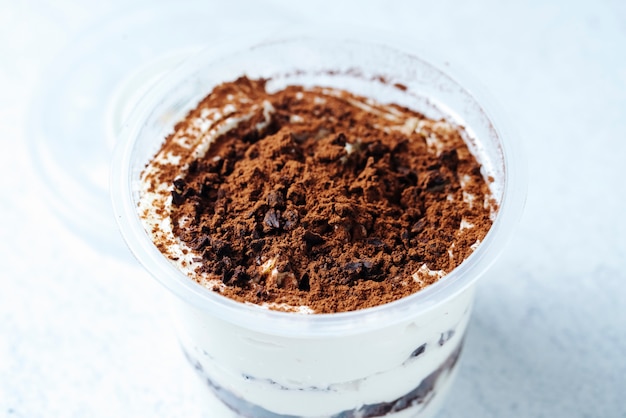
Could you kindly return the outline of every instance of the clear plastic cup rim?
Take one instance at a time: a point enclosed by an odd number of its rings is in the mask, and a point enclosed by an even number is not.
[[[124,125],[115,148],[111,171],[111,195],[115,216],[120,230],[130,250],[147,271],[163,285],[183,301],[200,311],[235,325],[269,334],[303,338],[327,337],[366,332],[399,323],[418,316],[451,299],[473,284],[495,261],[516,227],[524,207],[526,196],[526,166],[520,141],[495,102],[473,77],[433,54],[406,44],[391,35],[373,37],[363,31],[350,31],[349,35],[327,31],[322,35],[296,29],[292,34],[263,39],[241,39],[204,49],[167,74],[142,97]],[[344,42],[366,43],[395,50],[400,53],[425,62],[452,80],[473,97],[487,116],[498,135],[504,161],[505,172],[499,209],[491,229],[475,251],[459,266],[437,282],[414,294],[390,303],[355,311],[326,314],[304,314],[271,310],[252,304],[246,304],[232,300],[202,286],[185,275],[156,248],[141,223],[133,195],[133,187],[140,179],[132,178],[131,165],[135,142],[155,103],[163,99],[171,89],[174,81],[186,76],[197,64],[210,62],[219,65],[220,59],[234,53],[285,42],[297,42],[302,39],[313,39],[331,43]]]

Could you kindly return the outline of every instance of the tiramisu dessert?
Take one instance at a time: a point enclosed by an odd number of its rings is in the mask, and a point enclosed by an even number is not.
[[[227,297],[276,309],[315,313],[341,312],[380,305],[419,291],[459,265],[481,241],[491,225],[493,204],[479,165],[463,141],[460,129],[447,122],[430,120],[411,110],[393,105],[382,105],[344,91],[321,88],[304,89],[295,85],[274,93],[266,92],[264,80],[241,79],[218,86],[178,125],[143,173],[144,190],[138,210],[157,247],[194,280]]]
[[[188,277],[215,292],[240,302],[297,315],[333,314],[378,306],[402,299],[434,283],[460,265],[482,242],[498,209],[480,164],[467,147],[465,128],[449,120],[432,120],[413,110],[394,104],[384,104],[336,88],[293,86],[268,92],[267,80],[242,78],[216,86],[174,129],[142,173],[138,209],[143,225],[160,251]],[[471,289],[427,318],[399,325],[403,330],[384,331],[365,337],[336,338],[331,343],[255,335],[253,330],[223,332],[224,325],[204,326],[205,336],[193,335],[193,347],[186,346],[187,354],[217,395],[238,416],[265,418],[418,416],[458,359],[472,301]],[[373,357],[366,362],[360,360],[363,353]]]

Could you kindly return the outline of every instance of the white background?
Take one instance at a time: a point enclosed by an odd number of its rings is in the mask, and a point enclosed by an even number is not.
[[[481,282],[459,375],[441,417],[626,417],[626,147],[626,2],[612,0],[582,2],[554,1],[499,2],[494,0],[456,1],[324,1],[313,4],[274,0],[254,5],[266,10],[258,19],[340,25],[345,22],[386,30],[434,50],[475,76],[502,107],[525,145],[529,171],[529,196],[520,228],[491,272]],[[0,416],[14,417],[155,416],[213,417],[200,406],[203,389],[180,353],[164,309],[168,295],[129,258],[105,255],[57,218],[41,195],[42,181],[33,167],[27,127],[38,123],[29,105],[46,87],[46,70],[61,51],[71,49],[84,33],[110,14],[127,8],[150,7],[150,3],[133,1],[81,2],[74,0],[0,1]],[[235,34],[252,30],[232,13],[220,13],[222,4],[208,1],[203,4]],[[245,3],[231,2],[232,7],[248,8]]]

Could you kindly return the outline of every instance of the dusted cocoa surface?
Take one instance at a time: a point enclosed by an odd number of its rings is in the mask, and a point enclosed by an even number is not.
[[[174,234],[193,250],[198,282],[207,283],[206,277],[220,279],[209,287],[231,298],[287,310],[305,305],[317,313],[341,312],[380,305],[417,292],[457,266],[472,252],[472,246],[483,239],[491,225],[490,214],[495,207],[477,161],[469,152],[456,126],[424,118],[421,114],[396,105],[382,106],[345,92],[320,88],[306,89],[295,86],[270,94],[265,91],[265,81],[242,78],[219,86],[175,130],[182,131],[205,110],[240,104],[241,112],[256,104],[258,110],[216,139],[202,158],[181,160],[188,162],[186,170],[169,165],[149,176],[153,185],[165,182],[171,190],[171,216]],[[188,152],[172,141],[172,134],[161,149],[177,156]],[[162,249],[172,242],[156,242]]]

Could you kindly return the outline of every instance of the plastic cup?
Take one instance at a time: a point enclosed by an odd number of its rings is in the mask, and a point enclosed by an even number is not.
[[[174,295],[175,323],[184,352],[214,394],[234,416],[262,418],[313,417],[431,417],[439,408],[457,369],[472,306],[476,281],[494,261],[518,220],[526,196],[517,144],[489,100],[476,91],[475,85],[447,67],[434,65],[402,46],[388,47],[377,41],[349,40],[332,34],[327,37],[291,37],[257,43],[238,43],[201,51],[165,77],[143,97],[123,129],[113,162],[111,192],[117,220],[126,242],[140,263]],[[269,90],[292,84],[338,87],[384,102],[394,102],[418,110],[430,117],[448,119],[466,126],[468,146],[481,162],[487,176],[493,177],[492,191],[500,205],[491,230],[472,255],[448,275],[422,291],[392,303],[353,312],[312,315],[272,311],[253,305],[236,302],[202,287],[183,274],[159,252],[144,229],[136,211],[141,171],[179,120],[217,85],[244,75],[269,78]]]

